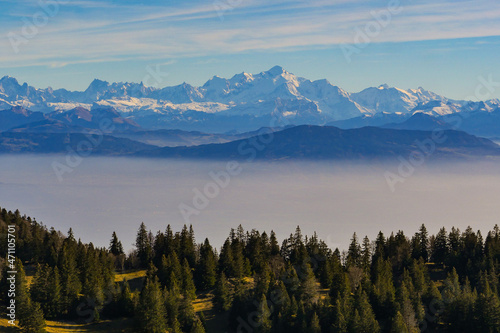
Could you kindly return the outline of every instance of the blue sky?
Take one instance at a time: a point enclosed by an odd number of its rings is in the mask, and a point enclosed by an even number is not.
[[[214,75],[228,77],[243,72],[257,73],[278,65],[297,75],[312,79],[326,78],[332,83],[352,92],[386,83],[403,89],[422,87],[455,99],[473,98],[483,79],[500,82],[500,2],[493,0],[452,1],[406,0],[373,1],[349,0],[304,0],[290,1],[238,0],[142,1],[120,0],[114,1],[0,0],[0,19],[2,23],[0,45],[0,76],[10,75],[37,87],[67,88],[73,90],[84,90],[95,77],[109,81],[133,81],[161,87],[186,82],[199,86]],[[500,83],[488,92],[488,98],[500,98]],[[355,51],[347,58],[341,48]]]

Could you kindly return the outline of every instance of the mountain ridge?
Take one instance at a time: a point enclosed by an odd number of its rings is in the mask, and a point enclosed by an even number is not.
[[[291,124],[298,125],[306,124],[323,125],[335,121],[341,121],[358,117],[371,116],[382,113],[411,115],[416,112],[423,112],[431,115],[440,116],[461,112],[479,111],[490,112],[500,106],[500,101],[496,99],[478,102],[453,100],[421,88],[404,90],[386,85],[371,87],[355,93],[348,92],[324,79],[312,81],[295,75],[276,65],[269,70],[254,74],[244,72],[233,75],[230,79],[214,76],[198,87],[186,83],[162,88],[147,87],[142,83],[117,82],[111,83],[95,78],[85,91],[70,91],[63,89],[37,89],[25,83],[21,85],[15,78],[7,77],[0,79],[0,109],[21,106],[32,111],[47,113],[58,111],[65,111],[79,107],[89,109],[96,105],[115,108],[123,116],[132,120],[143,127],[162,129],[204,130],[205,132],[248,131],[263,127],[270,126],[269,121],[273,119],[283,125]]]

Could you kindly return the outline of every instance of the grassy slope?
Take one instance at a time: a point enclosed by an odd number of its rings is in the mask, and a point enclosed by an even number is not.
[[[126,333],[134,333],[133,323],[133,319],[126,318],[115,320],[104,320],[97,323],[83,324],[78,324],[70,322],[65,322],[47,321],[47,332],[52,333],[74,333],[78,332],[93,333],[117,333],[121,332]],[[203,312],[205,316],[207,325],[206,329],[207,333],[213,333],[226,332],[227,313],[221,314],[214,311],[212,302],[213,294],[209,293],[199,293],[193,303],[194,308],[196,312]],[[117,273],[114,279],[118,282],[125,280],[128,281],[132,291],[138,291],[146,274],[145,270],[131,271],[123,273]],[[444,270],[440,265],[428,264],[429,272],[432,280],[435,281],[439,288],[442,284],[442,280],[446,279],[446,274]],[[4,314],[0,319],[0,332],[19,332],[19,330],[10,327]],[[321,298],[325,298],[328,293],[328,289],[319,289],[319,283],[318,288]],[[27,268],[27,279],[30,281],[35,270]],[[253,279],[246,279],[246,283],[253,283]]]
[[[116,333],[120,332],[127,333],[134,333],[133,319],[126,318],[115,320],[104,320],[97,323],[83,324],[78,324],[71,322],[47,321],[46,331],[50,333],[75,333],[79,332],[92,333]],[[204,312],[207,322],[207,332],[224,332],[227,319],[218,314],[215,314],[212,309],[212,301],[213,295],[209,293],[200,293],[193,303],[194,308],[196,312]],[[115,276],[115,281],[120,282],[124,280],[128,281],[132,291],[137,291],[141,286],[147,270],[140,270],[138,271],[131,271],[123,273],[117,273]],[[13,328],[8,322],[4,314],[0,317],[0,332],[4,333],[15,332],[21,332],[17,328]],[[26,266],[26,272],[28,283],[30,283],[36,269]]]

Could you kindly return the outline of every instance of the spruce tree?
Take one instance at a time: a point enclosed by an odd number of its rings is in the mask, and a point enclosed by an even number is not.
[[[144,222],[142,222],[138,231],[135,245],[137,249],[138,256],[142,267],[146,268],[149,262],[152,258],[152,245]]]
[[[15,263],[15,267],[17,271],[15,283],[16,287],[16,313],[19,325],[22,329],[23,332],[32,333],[38,333],[45,332],[44,326],[46,326],[42,311],[39,304],[35,302],[32,302],[28,291],[25,273],[23,265],[20,259],[16,258]]]
[[[312,317],[308,332],[313,333],[321,333],[321,328],[319,318],[316,312],[314,312]]]
[[[361,250],[356,233],[354,233],[351,239],[351,242],[348,249],[346,261],[346,266],[349,267],[353,266],[360,267],[361,265],[361,261],[362,255]]]
[[[57,266],[50,270],[50,276],[49,274],[48,289],[47,309],[46,318],[57,318],[61,313],[63,309],[62,306],[62,296],[60,278],[59,270],[58,270]]]
[[[59,256],[60,260],[59,268],[60,266],[61,288],[61,306],[64,314],[68,314],[77,300],[82,288],[78,274],[79,272],[77,267],[75,254],[71,245],[64,244]]]
[[[214,298],[213,300],[215,308],[219,311],[228,311],[231,306],[231,296],[229,288],[229,283],[225,276],[224,272],[221,272],[217,281],[215,290],[214,291]]]
[[[124,254],[122,243],[119,241],[115,231],[113,231],[112,236],[112,238],[110,242],[109,250],[113,255],[117,256],[123,254]]]
[[[410,333],[406,325],[402,315],[401,312],[397,311],[397,313],[395,317],[394,317],[391,325],[391,329],[390,333]]]
[[[213,249],[207,238],[205,241],[200,247],[200,258],[197,266],[196,275],[197,286],[202,290],[210,289],[214,287],[217,277],[216,269],[217,265],[216,257]]]
[[[148,279],[140,295],[138,307],[138,314],[137,318],[139,327],[143,332],[150,333],[163,333],[167,330],[166,315],[166,311],[163,297],[158,280],[156,279]]]
[[[265,295],[262,295],[258,304],[257,312],[256,325],[257,323],[256,328],[257,332],[262,333],[270,333],[271,331],[272,326],[272,322],[270,318],[271,313],[269,307],[268,308],[268,303]]]
[[[185,257],[182,269],[182,289],[185,297],[190,298],[188,299],[194,300],[196,297],[196,290],[195,285],[193,280],[192,271],[190,267],[187,259]]]

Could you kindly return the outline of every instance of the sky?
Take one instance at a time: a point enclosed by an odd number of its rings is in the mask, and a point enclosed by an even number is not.
[[[143,82],[149,86],[161,87],[187,83],[201,85],[213,76],[230,77],[240,72],[259,73],[279,64],[293,74],[313,80],[324,78],[350,92],[357,92],[367,87],[385,84],[405,89],[422,87],[454,99],[477,99],[479,89],[482,97],[500,98],[500,2],[493,0],[386,0],[298,0],[294,1],[272,0],[161,0],[138,1],[124,0],[0,0],[0,76],[9,75],[38,88],[49,87],[83,91],[94,78],[115,82]]]

